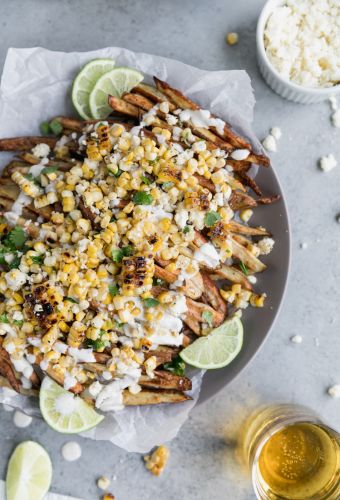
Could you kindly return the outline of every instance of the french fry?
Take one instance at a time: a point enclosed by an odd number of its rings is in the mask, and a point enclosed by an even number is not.
[[[12,138],[0,139],[0,151],[30,151],[35,145],[43,143],[48,145],[52,148],[54,148],[58,138],[51,137],[31,136],[26,137],[20,137]]]
[[[186,401],[191,399],[191,397],[182,392],[178,391],[162,390],[149,390],[143,389],[142,391],[136,394],[132,394],[128,391],[124,391],[123,396],[123,401],[124,405],[129,406],[137,406],[152,405],[161,404],[178,403]]]

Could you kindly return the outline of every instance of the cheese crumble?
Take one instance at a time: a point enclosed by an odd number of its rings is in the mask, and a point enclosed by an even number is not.
[[[336,0],[287,0],[285,5],[276,7],[269,18],[264,33],[264,44],[269,60],[281,75],[299,85],[311,88],[321,88],[332,87],[340,82],[340,38],[339,34],[340,18],[340,3]]]

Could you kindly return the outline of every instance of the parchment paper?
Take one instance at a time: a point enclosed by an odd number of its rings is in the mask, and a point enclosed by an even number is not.
[[[82,65],[94,58],[109,57],[116,60],[116,65],[124,65],[136,68],[148,75],[146,82],[154,75],[178,88],[201,105],[233,125],[234,129],[247,137],[253,143],[255,151],[263,151],[250,127],[253,116],[254,99],[250,79],[245,71],[204,71],[174,60],[130,51],[125,49],[112,47],[91,52],[77,53],[52,52],[41,48],[19,49],[9,49],[5,63],[1,81],[0,98],[0,137],[39,134],[39,124],[57,115],[73,113],[70,98],[70,90],[73,79]],[[83,434],[87,437],[100,440],[107,440],[129,451],[145,453],[155,446],[174,438],[198,399],[203,373],[195,371],[191,376],[193,383],[192,400],[181,404],[128,408],[114,413],[106,414],[105,420],[95,429]],[[39,415],[38,403],[3,388],[0,392],[0,402],[16,407],[29,414]],[[2,166],[6,163],[8,155],[2,153],[0,159]]]

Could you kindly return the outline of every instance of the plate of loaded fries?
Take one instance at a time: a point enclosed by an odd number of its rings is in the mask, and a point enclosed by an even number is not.
[[[73,114],[52,116],[46,111],[46,120],[24,135],[0,138],[0,151],[14,154],[3,168],[0,180],[0,362],[1,384],[23,394],[40,396],[40,409],[47,422],[60,432],[79,432],[97,425],[108,411],[118,411],[125,407],[181,403],[190,400],[191,380],[187,370],[191,367],[206,370],[201,392],[201,400],[212,396],[234,378],[254,356],[268,334],[282,302],[289,266],[289,233],[287,214],[279,182],[268,158],[252,134],[247,135],[238,122],[227,121],[222,102],[220,115],[185,90],[188,84],[173,86],[170,66],[167,80],[148,74],[109,58],[90,59],[78,72],[72,87]],[[210,87],[209,99],[213,102],[213,91]]]

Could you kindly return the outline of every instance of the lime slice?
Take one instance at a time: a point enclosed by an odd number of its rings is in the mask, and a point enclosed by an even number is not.
[[[214,369],[221,368],[229,364],[237,355],[240,351],[243,343],[243,327],[239,318],[235,316],[217,328],[211,331],[209,335],[197,339],[180,353],[180,357],[187,363],[198,368],[205,369]]]
[[[89,103],[92,116],[97,119],[104,119],[113,111],[108,104],[108,96],[112,95],[119,98],[124,92],[128,92],[143,80],[143,74],[136,70],[126,67],[117,67],[100,77],[96,83],[90,95]]]
[[[81,117],[85,119],[90,119],[92,118],[89,105],[89,96],[97,81],[103,74],[113,69],[115,65],[115,61],[111,59],[95,59],[86,64],[78,74],[73,83],[72,92],[72,98],[73,104]]]
[[[56,431],[67,434],[72,434],[85,431],[97,425],[102,421],[104,417],[93,410],[85,401],[78,397],[67,391],[51,379],[49,377],[45,377],[40,389],[40,409],[43,416],[48,425]]]
[[[14,451],[9,461],[6,479],[6,496],[7,500],[42,500],[49,489],[52,477],[52,464],[48,454],[42,446],[35,442],[31,441],[25,441],[18,445]]]

